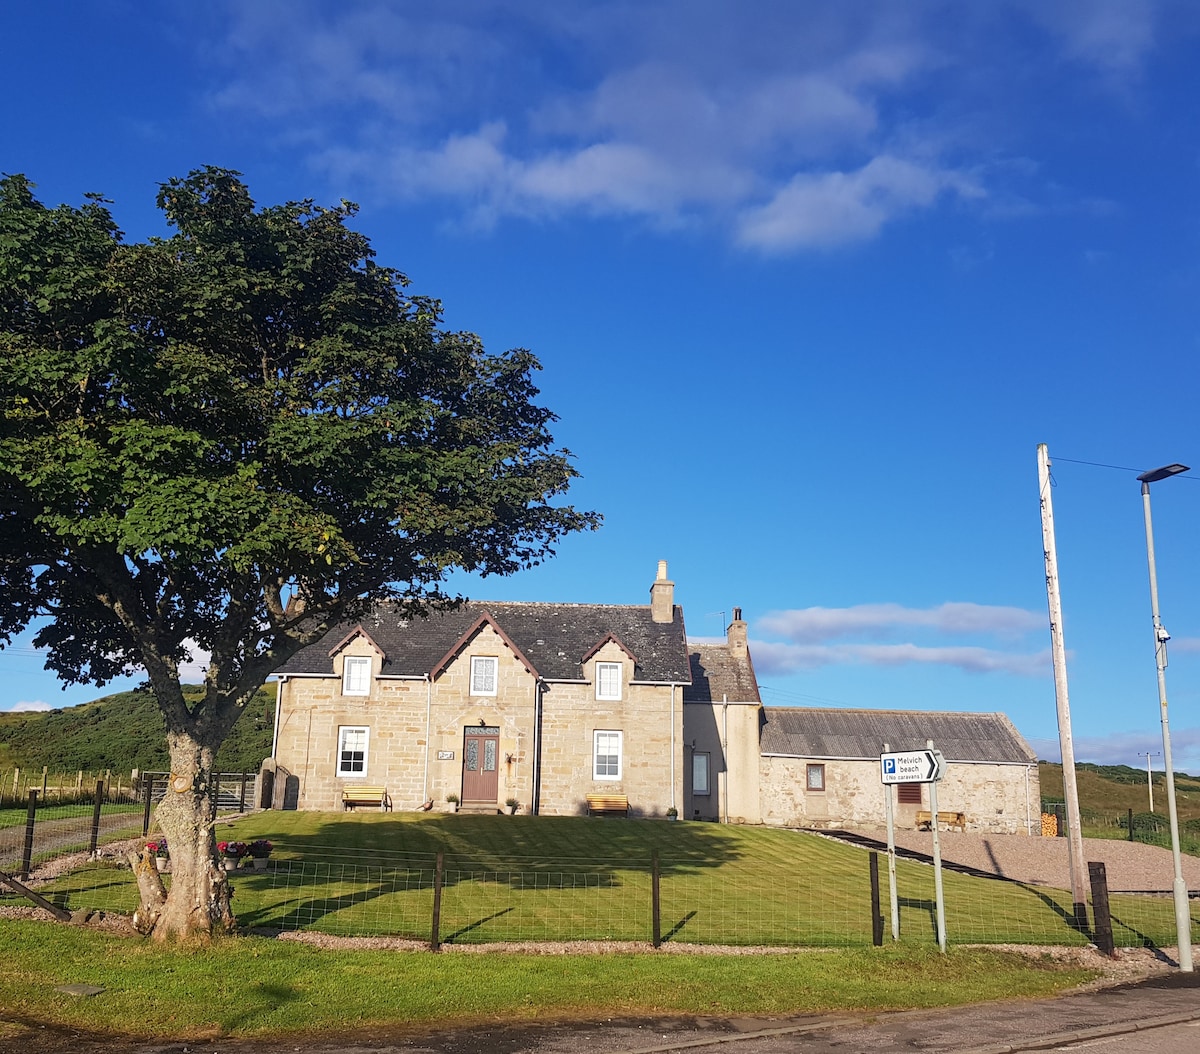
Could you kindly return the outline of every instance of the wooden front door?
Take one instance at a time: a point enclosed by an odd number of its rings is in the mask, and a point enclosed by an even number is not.
[[[498,759],[499,727],[473,726],[464,729],[462,802],[481,802],[496,803],[498,793]]]

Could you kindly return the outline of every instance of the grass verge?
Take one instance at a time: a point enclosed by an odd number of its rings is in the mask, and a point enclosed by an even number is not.
[[[323,951],[295,943],[256,938],[227,939],[180,955],[180,949],[89,930],[28,921],[3,922],[7,956],[0,983],[0,1020],[8,1033],[44,1024],[134,1040],[274,1036],[340,1029],[425,1031],[469,1024],[661,1015],[772,1015],[953,1006],[1000,998],[1046,996],[1091,979],[1095,974],[997,951],[957,949],[944,956],[927,950],[883,948],[762,955],[623,954],[569,955],[410,953],[379,951]],[[101,985],[106,991],[92,999],[73,999],[55,991],[55,986],[74,983]]]

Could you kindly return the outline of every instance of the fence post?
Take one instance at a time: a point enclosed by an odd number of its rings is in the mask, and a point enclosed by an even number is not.
[[[97,851],[101,814],[101,810],[105,785],[103,780],[98,780],[96,785],[95,798],[89,845],[89,855],[94,856]]]
[[[660,885],[660,869],[659,850],[652,850],[651,871],[652,915],[652,944],[655,949],[659,948],[661,944],[661,908]]]
[[[21,873],[22,878],[28,878],[31,867],[38,796],[38,790],[29,790],[27,814]]]
[[[433,892],[432,927],[431,931],[430,950],[437,953],[440,949],[440,923],[441,901],[444,867],[444,854],[439,851],[436,855]]]
[[[42,771],[42,778],[41,795],[43,800],[46,798],[48,781],[48,766],[44,765]]]
[[[883,945],[884,920],[881,911],[881,902],[878,853],[872,850],[869,854],[869,868],[871,899],[872,940],[873,946],[879,947]]]
[[[1094,923],[1093,941],[1101,952],[1111,957],[1115,955],[1115,947],[1110,914],[1105,863],[1092,861],[1088,865],[1092,896]]]
[[[152,807],[152,790],[153,782],[152,778],[143,778],[144,792],[143,829],[142,834],[145,838],[148,834],[150,823]]]
[[[1134,816],[1133,809],[1129,807],[1127,816],[1128,828],[1128,841],[1135,841],[1134,832]]]
[[[245,812],[246,791],[247,783],[247,774],[243,771],[240,775],[239,810],[239,812]]]

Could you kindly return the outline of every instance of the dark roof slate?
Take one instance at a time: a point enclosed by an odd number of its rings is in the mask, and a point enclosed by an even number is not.
[[[748,657],[744,659],[736,657],[728,645],[688,643],[692,683],[683,690],[684,703],[697,703],[720,702],[724,697],[733,702],[761,702],[754,672]]]
[[[1003,713],[982,713],[810,708],[806,707],[766,707],[760,743],[762,753],[815,758],[878,758],[886,742],[892,751],[923,750],[930,739],[948,761],[1035,764],[1038,757]]]
[[[691,679],[682,609],[675,605],[671,623],[654,623],[649,606],[470,601],[451,611],[422,618],[399,619],[387,606],[355,623],[333,628],[323,639],[297,653],[276,672],[280,674],[332,676],[333,667],[329,649],[347,636],[347,632],[359,623],[384,652],[383,676],[420,676],[432,674],[472,625],[486,614],[519,649],[540,677],[547,680],[581,680],[583,659],[603,640],[612,635],[635,657],[635,680],[662,683],[688,683]]]

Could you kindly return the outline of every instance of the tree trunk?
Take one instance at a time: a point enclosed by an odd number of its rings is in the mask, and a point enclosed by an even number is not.
[[[230,906],[231,890],[217,855],[210,790],[215,751],[187,733],[168,732],[168,740],[171,762],[171,772],[165,796],[155,810],[155,817],[167,840],[171,862],[171,885],[164,902],[159,906],[150,932],[157,939],[198,937],[203,938],[233,930],[235,922]],[[140,916],[149,917],[156,907],[143,889]]]

